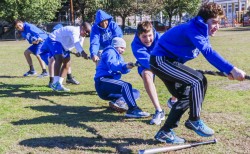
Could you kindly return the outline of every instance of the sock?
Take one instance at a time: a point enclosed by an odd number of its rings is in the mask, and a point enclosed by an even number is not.
[[[59,78],[59,83],[62,85],[64,78],[60,77]]]
[[[67,79],[72,79],[72,74],[67,74]]]
[[[175,103],[179,100],[177,99],[173,100],[171,99],[172,104],[173,103]]]
[[[53,83],[54,77],[50,77],[49,83]]]
[[[42,73],[47,73],[46,69],[42,69]]]
[[[30,65],[30,71],[35,71],[33,65]]]
[[[156,111],[161,112],[162,112],[162,109],[156,109]]]
[[[59,81],[59,76],[54,76],[53,83],[54,84]]]

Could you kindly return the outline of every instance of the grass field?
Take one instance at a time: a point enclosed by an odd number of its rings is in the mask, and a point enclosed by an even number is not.
[[[65,85],[72,90],[68,93],[60,93],[54,92],[47,87],[49,78],[25,77],[21,76],[29,69],[22,52],[30,45],[25,41],[4,41],[0,43],[0,57],[1,61],[0,74],[0,153],[27,153],[31,154],[44,153],[72,153],[76,154],[81,153],[137,153],[139,149],[145,149],[159,147],[170,146],[172,145],[157,143],[153,138],[155,134],[162,126],[148,125],[151,118],[139,119],[129,119],[124,117],[124,115],[114,112],[108,108],[108,102],[100,99],[95,92],[93,78],[95,71],[95,66],[93,62],[72,56],[72,67],[73,75],[82,83],[79,85]],[[228,80],[227,78],[207,75],[209,85],[206,97],[203,105],[202,118],[209,126],[215,130],[215,136],[208,138],[203,138],[198,136],[193,132],[186,129],[183,125],[188,116],[188,112],[183,116],[180,122],[180,126],[175,130],[178,135],[185,138],[189,144],[190,143],[209,140],[214,138],[218,138],[218,144],[201,146],[169,153],[195,153],[199,154],[210,153],[250,153],[250,81],[245,81],[241,82]],[[243,28],[238,29],[224,29],[219,31],[216,37],[210,39],[215,50],[236,66],[244,70],[250,75],[250,51],[249,47],[250,33],[249,29]],[[123,76],[123,79],[132,83],[135,88],[139,89],[141,93],[141,97],[137,102],[142,109],[153,114],[155,110],[144,89],[142,81],[138,74],[136,69],[133,69],[130,74]],[[168,115],[169,110],[166,105],[166,100],[171,96],[160,80],[156,78],[156,84],[161,104]],[[197,69],[202,69],[215,70],[201,55],[196,59],[186,64]],[[127,61],[135,61],[131,51],[130,44],[133,38],[132,34],[125,36],[128,46],[124,59]],[[37,60],[33,57],[35,69],[40,73],[41,69]],[[89,38],[87,38],[84,44],[85,51],[89,48]]]

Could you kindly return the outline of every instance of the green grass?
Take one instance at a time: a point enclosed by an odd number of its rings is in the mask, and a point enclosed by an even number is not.
[[[131,119],[125,118],[123,114],[116,113],[108,108],[108,102],[100,99],[96,94],[94,87],[93,77],[95,73],[95,66],[93,62],[72,56],[72,67],[73,75],[82,83],[79,85],[65,85],[72,90],[68,93],[60,93],[54,92],[47,87],[48,82],[48,78],[41,79],[34,77],[21,77],[29,69],[22,52],[30,45],[25,41],[5,41],[0,43],[0,55],[1,59],[0,76],[0,153],[109,153],[136,153],[140,149],[145,149],[172,145],[157,143],[153,138],[155,134],[161,126],[149,125],[150,118],[140,119]],[[186,139],[188,143],[203,141],[215,138],[219,140],[218,144],[202,146],[178,151],[175,153],[250,153],[250,113],[249,101],[250,99],[250,85],[249,81],[240,82],[227,80],[227,78],[207,75],[209,85],[206,97],[203,105],[202,118],[207,124],[215,130],[215,137],[205,138],[200,137],[191,131],[186,129],[183,125],[189,114],[185,113],[180,122],[180,126],[175,130],[177,134]],[[219,31],[216,37],[211,38],[211,42],[215,50],[236,66],[244,70],[250,75],[249,60],[250,62],[249,49],[250,32],[247,28],[239,29],[223,29]],[[155,110],[144,89],[142,81],[138,74],[136,69],[133,69],[130,74],[123,76],[123,79],[132,83],[135,88],[139,89],[141,93],[141,97],[137,102],[142,109],[153,114]],[[169,110],[165,104],[170,95],[161,81],[156,77],[156,85],[162,107],[163,107],[168,114]],[[199,58],[187,63],[190,67],[201,69],[216,70],[200,54]],[[127,42],[127,50],[124,56],[124,60],[136,62],[131,52],[130,44],[133,38],[133,35],[126,35],[125,38]],[[33,57],[35,69],[40,73],[41,69],[37,60]],[[89,38],[87,38],[84,44],[85,51],[88,51],[89,45]]]

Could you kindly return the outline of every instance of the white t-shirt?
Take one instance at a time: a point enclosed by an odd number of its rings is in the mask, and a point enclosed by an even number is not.
[[[78,26],[66,26],[61,28],[60,28],[51,33],[50,34],[49,36],[52,40],[60,42],[66,51],[71,50],[75,47],[78,53],[83,51],[82,45],[84,40],[84,38],[80,36],[80,27]]]

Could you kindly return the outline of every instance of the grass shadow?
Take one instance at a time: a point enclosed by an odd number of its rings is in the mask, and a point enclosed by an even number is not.
[[[11,76],[4,75],[0,76],[0,78],[26,78],[23,76]]]
[[[97,91],[92,91],[74,92],[58,92],[54,91],[50,88],[44,85],[25,84],[6,84],[2,82],[0,82],[0,98],[3,97],[17,97],[35,99],[39,99],[43,100],[48,101],[51,103],[54,103],[54,101],[48,99],[43,97],[44,96],[66,96],[83,95],[97,95],[96,92]]]
[[[156,143],[152,139],[148,140],[139,139],[133,138],[111,138],[113,139],[107,138],[98,139],[100,138],[77,137],[67,136],[63,137],[59,136],[57,137],[53,137],[35,138],[29,139],[19,142],[20,145],[27,146],[34,148],[38,147],[55,148],[65,149],[86,150],[91,151],[97,153],[114,153],[114,152],[110,150],[100,149],[104,147],[109,147],[114,148],[116,149],[116,153],[131,153],[134,151],[125,147],[128,146],[132,144],[135,145],[144,144],[146,143],[150,145],[154,144]]]
[[[106,138],[101,135],[95,128],[87,125],[86,123],[89,122],[130,122],[129,120],[127,121],[126,120],[123,115],[114,116],[113,111],[104,106],[98,107],[76,106],[71,106],[56,105],[52,106],[32,106],[26,107],[38,111],[51,113],[51,115],[43,116],[31,119],[27,119],[11,122],[14,125],[25,125],[44,124],[48,123],[55,124],[60,124],[75,128],[80,128],[96,136],[92,138],[80,137],[74,137],[70,136],[62,137],[34,138],[25,140],[20,142],[20,145],[28,146],[33,147],[40,147],[55,148],[55,147],[63,149],[77,149],[81,148],[86,150],[86,146],[89,150],[93,150],[96,152],[110,153],[112,151],[92,149],[88,147],[105,147],[108,146],[112,148],[116,148],[119,153],[131,153],[131,150],[125,147],[132,144],[141,144],[145,143],[150,144],[155,144],[154,140],[147,140],[131,138]]]

